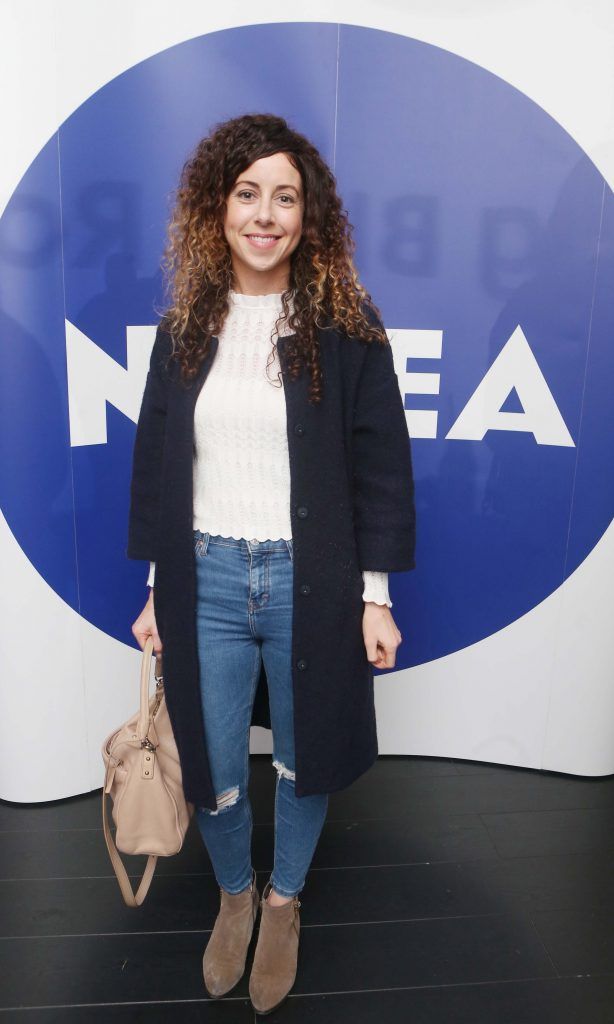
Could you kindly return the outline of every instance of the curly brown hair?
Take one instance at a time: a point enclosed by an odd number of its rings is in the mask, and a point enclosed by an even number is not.
[[[173,354],[178,353],[183,381],[192,381],[209,348],[211,338],[220,332],[229,310],[228,292],[234,285],[231,253],[223,228],[227,198],[241,173],[259,159],[282,151],[301,174],[304,204],[301,240],[291,256],[289,287],[282,293],[282,312],[275,325],[271,341],[284,321],[291,332],[287,341],[288,372],[293,381],[305,365],[311,374],[309,398],[312,403],[320,403],[323,387],[317,327],[343,330],[347,335],[371,342],[389,343],[378,310],[359,281],[352,259],[355,248],[351,225],[337,193],[335,177],[315,147],[280,116],[260,113],[247,114],[216,124],[212,133],[201,140],[183,167],[168,231],[168,240],[161,263],[171,304],[162,314],[173,341]],[[288,308],[292,298],[294,311]]]

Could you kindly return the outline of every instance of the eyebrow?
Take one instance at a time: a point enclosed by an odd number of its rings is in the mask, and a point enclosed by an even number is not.
[[[288,184],[277,185],[275,191],[282,189],[293,189],[298,195],[298,190],[295,186]],[[240,184],[247,184],[253,187],[259,188],[258,183],[244,179],[242,179],[237,183],[237,187]]]

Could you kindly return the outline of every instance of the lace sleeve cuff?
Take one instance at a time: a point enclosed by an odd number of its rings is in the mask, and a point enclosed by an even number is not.
[[[388,590],[388,572],[367,571],[363,571],[362,576],[363,576],[364,586],[362,597],[364,602],[371,601],[383,605],[392,606]]]

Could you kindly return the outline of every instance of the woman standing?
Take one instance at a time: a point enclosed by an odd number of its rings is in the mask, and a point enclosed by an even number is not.
[[[412,465],[405,413],[386,332],[352,265],[353,241],[331,172],[314,146],[277,115],[247,115],[224,122],[199,143],[183,170],[164,260],[173,299],[156,333],[135,438],[127,556],[150,560],[150,598],[132,628],[141,648],[151,634],[156,653],[164,650],[165,693],[180,756],[185,796],[195,804],[198,825],[220,887],[221,907],[203,957],[204,982],[212,997],[226,995],[241,978],[259,906],[262,910],[249,986],[252,1003],[259,1013],[269,1013],[285,998],[295,981],[300,924],[298,899],[326,817],[329,793],[347,786],[377,758],[372,667],[392,668],[401,636],[391,614],[386,574],[413,568],[415,536]],[[274,868],[260,899],[251,862],[252,815],[248,795],[250,724],[270,725],[273,735],[273,764],[276,770]]]

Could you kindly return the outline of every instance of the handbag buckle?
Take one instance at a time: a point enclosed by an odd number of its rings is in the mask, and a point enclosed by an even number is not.
[[[153,752],[156,750],[156,746],[150,741],[148,737],[147,737],[141,741],[141,747],[149,750]]]

